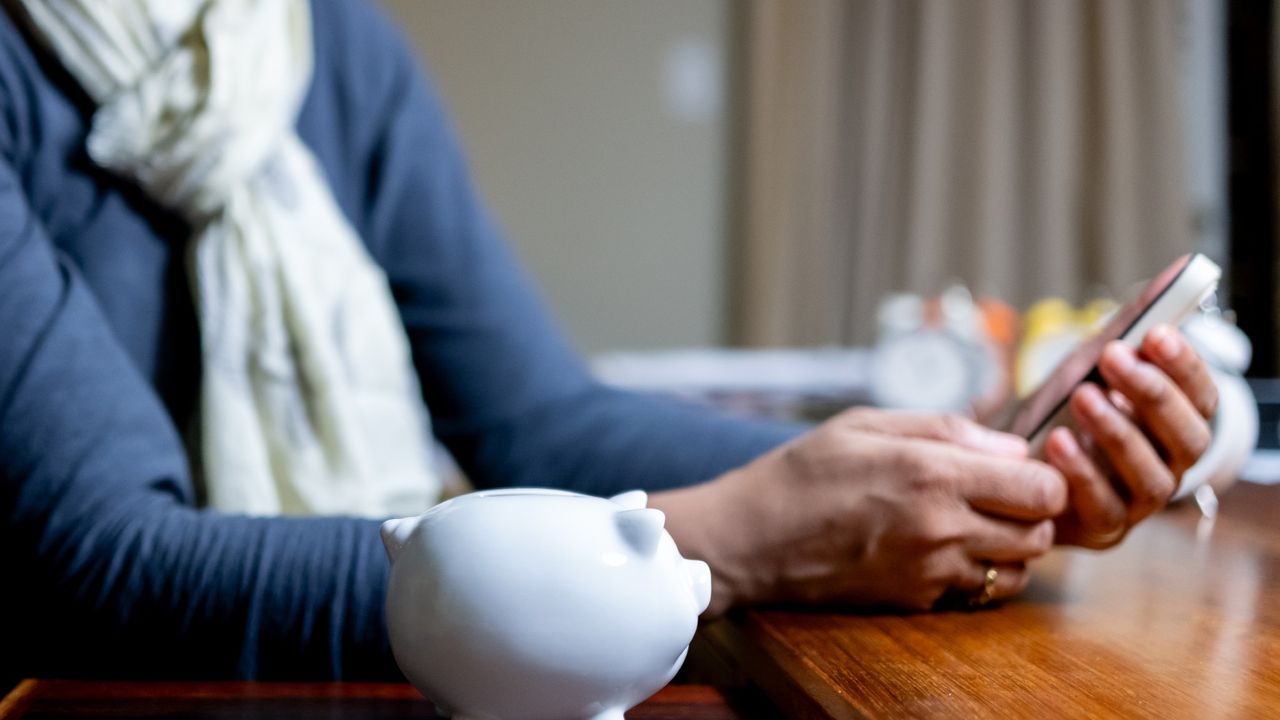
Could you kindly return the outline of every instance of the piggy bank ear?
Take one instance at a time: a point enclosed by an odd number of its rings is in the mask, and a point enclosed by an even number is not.
[[[641,555],[650,555],[655,551],[664,532],[665,516],[661,510],[647,508],[620,510],[615,516],[616,525],[624,540]]]
[[[642,490],[633,490],[610,497],[611,501],[627,509],[638,509],[645,508],[647,504],[647,494]]]
[[[394,562],[416,525],[417,518],[390,519],[382,524],[380,530],[381,537],[390,560]]]

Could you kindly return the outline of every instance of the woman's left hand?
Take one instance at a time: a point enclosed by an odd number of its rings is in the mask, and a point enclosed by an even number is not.
[[[1217,390],[1203,361],[1176,329],[1161,325],[1150,331],[1137,352],[1116,341],[1107,346],[1098,366],[1108,389],[1089,383],[1076,389],[1069,403],[1079,433],[1063,426],[1053,430],[1046,441],[1045,456],[1068,480],[1069,500],[1066,513],[1057,519],[1056,542],[1098,549],[1115,546],[1136,523],[1164,506],[1175,491],[1182,475],[1208,447],[1212,438],[1209,422],[1217,407]]]

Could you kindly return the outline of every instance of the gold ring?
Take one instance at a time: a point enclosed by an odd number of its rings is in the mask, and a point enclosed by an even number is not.
[[[988,563],[985,570],[983,587],[980,593],[971,599],[969,603],[971,607],[982,607],[987,605],[993,600],[995,585],[998,578],[998,571],[995,567]]]

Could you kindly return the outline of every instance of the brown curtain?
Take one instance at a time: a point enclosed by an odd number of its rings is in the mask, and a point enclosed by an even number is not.
[[[1190,248],[1192,211],[1185,187],[1178,40],[1180,2],[1174,0],[752,0],[739,7],[745,44],[740,241],[734,303],[736,341],[748,344],[866,343],[873,339],[875,304],[888,291],[939,292],[952,279],[1019,305],[1052,293],[1077,301],[1094,292],[1119,292]]]

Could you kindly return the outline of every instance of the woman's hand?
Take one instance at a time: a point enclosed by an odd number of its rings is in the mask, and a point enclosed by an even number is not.
[[[1208,422],[1217,408],[1217,391],[1205,365],[1179,332],[1165,325],[1151,330],[1137,353],[1118,342],[1108,345],[1098,366],[1109,392],[1089,383],[1075,390],[1069,405],[1079,433],[1063,426],[1051,432],[1045,446],[1045,458],[1067,478],[1070,498],[1068,512],[1057,521],[1057,542],[1101,549],[1117,544],[1134,525],[1166,504],[1184,473],[1206,449],[1213,437]]]
[[[949,589],[977,596],[982,590],[988,565],[998,568],[994,599],[1018,593],[1026,584],[1025,562],[1046,552],[1054,542],[1053,518],[1065,510],[1068,486],[1062,476],[1047,464],[1028,459],[1025,442],[958,417],[912,415],[859,409],[839,415],[801,438],[707,484],[653,495],[651,504],[667,512],[667,527],[686,556],[708,561],[714,577],[711,614],[737,604],[792,601],[930,609]]]

